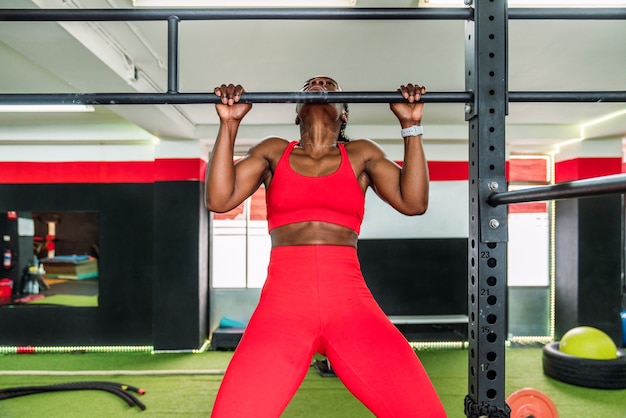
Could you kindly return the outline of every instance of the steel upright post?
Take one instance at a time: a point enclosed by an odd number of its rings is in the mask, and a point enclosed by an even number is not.
[[[179,26],[180,20],[175,16],[168,17],[168,93],[177,93],[179,88]]]
[[[466,22],[465,40],[466,44],[466,90],[474,92],[474,102],[466,105],[466,119],[469,126],[469,224],[468,253],[469,363],[468,394],[465,400],[465,413],[467,417],[510,417],[510,410],[505,401],[506,282],[507,205],[492,207],[488,202],[488,196],[493,193],[506,190],[505,175],[505,117],[507,113],[507,0],[474,0],[474,20]]]

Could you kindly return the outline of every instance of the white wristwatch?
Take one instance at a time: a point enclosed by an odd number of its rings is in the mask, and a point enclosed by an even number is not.
[[[423,126],[413,125],[413,126],[406,128],[402,129],[401,132],[402,137],[405,138],[411,136],[423,135]]]

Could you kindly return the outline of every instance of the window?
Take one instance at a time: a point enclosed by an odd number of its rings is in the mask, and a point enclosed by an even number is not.
[[[265,195],[265,188],[261,187],[248,199],[235,209],[223,214],[213,213],[211,278],[213,288],[261,288],[265,282],[271,244],[267,229]]]
[[[550,286],[550,232],[549,203],[545,201],[509,205],[508,227],[509,231],[508,254],[508,286]],[[550,160],[546,157],[533,156],[527,157],[518,156],[509,159],[509,190],[518,190],[526,188],[545,185],[550,182]]]
[[[508,254],[508,286],[548,286],[550,282],[549,271],[550,259],[549,261],[550,250],[549,246],[550,226],[547,202],[536,202],[510,205],[508,220],[509,233]],[[509,190],[517,190],[525,187],[510,187]]]

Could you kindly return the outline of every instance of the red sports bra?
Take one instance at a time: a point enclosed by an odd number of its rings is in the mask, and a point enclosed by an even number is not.
[[[293,223],[311,221],[318,221],[341,225],[354,230],[358,235],[363,220],[365,196],[351,167],[345,147],[342,143],[338,144],[341,156],[341,162],[339,168],[331,174],[317,177],[307,176],[297,173],[291,166],[289,160],[290,153],[299,142],[291,140],[278,162],[266,195],[268,230]]]

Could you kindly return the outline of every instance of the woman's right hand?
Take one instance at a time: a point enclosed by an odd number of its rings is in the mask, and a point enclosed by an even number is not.
[[[214,89],[214,93],[221,98],[221,103],[216,103],[216,110],[221,121],[241,121],[248,112],[252,108],[252,104],[248,103],[238,103],[242,94],[246,91],[241,85],[223,84],[222,85]]]

